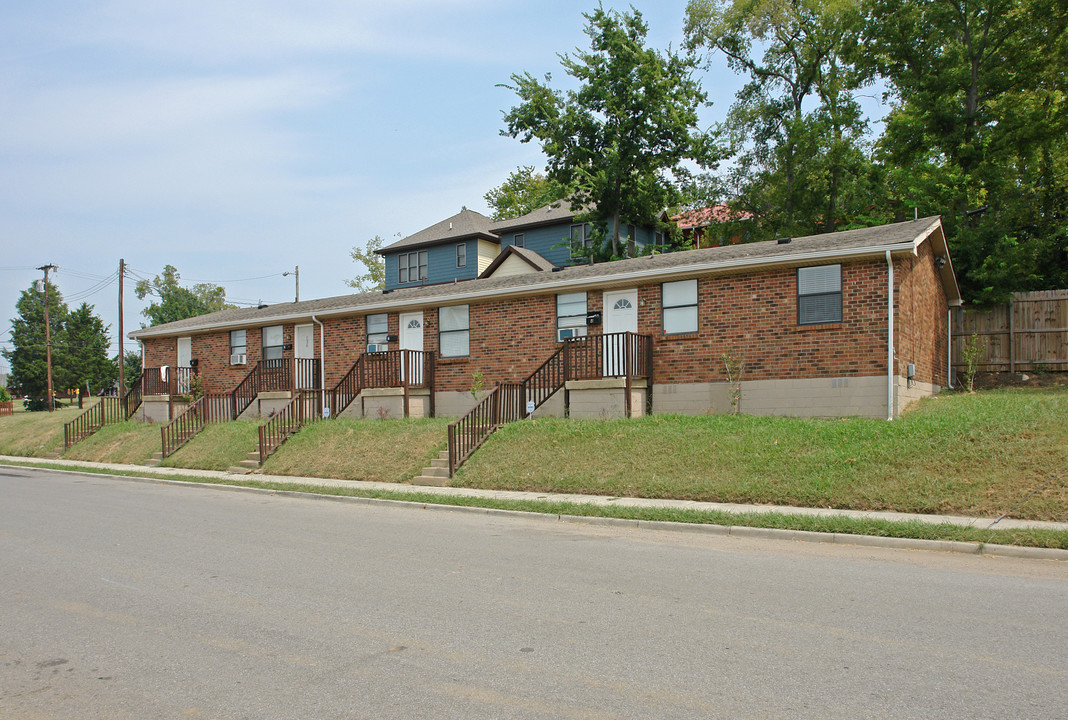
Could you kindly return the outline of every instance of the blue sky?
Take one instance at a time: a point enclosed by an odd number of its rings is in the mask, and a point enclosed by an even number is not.
[[[545,165],[537,146],[500,136],[502,112],[514,105],[514,93],[498,86],[516,72],[553,73],[555,86],[565,81],[556,53],[587,47],[582,14],[594,4],[460,0],[226,0],[167,2],[148,0],[18,0],[0,5],[0,262],[0,342],[7,342],[18,294],[42,275],[33,268],[50,262],[60,266],[54,279],[67,299],[84,297],[116,332],[117,284],[105,284],[122,257],[138,275],[151,277],[172,263],[186,282],[211,281],[224,283],[229,298],[241,303],[292,301],[294,280],[280,274],[299,264],[301,299],[349,293],[344,281],[361,271],[348,252],[374,236],[409,235],[466,207],[487,212],[483,196],[519,165]],[[660,49],[681,44],[685,1],[634,2],[650,26],[649,43]],[[723,117],[740,82],[721,59],[700,76],[714,106],[705,111],[706,126]],[[140,326],[142,306],[127,280],[126,329]]]

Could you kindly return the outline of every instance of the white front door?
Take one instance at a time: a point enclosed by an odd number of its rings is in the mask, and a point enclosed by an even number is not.
[[[316,385],[315,381],[315,364],[311,362],[299,362],[303,360],[313,360],[315,356],[314,333],[314,326],[310,324],[294,326],[294,355],[296,359],[297,389],[314,389]]]
[[[191,337],[179,337],[176,343],[176,368],[190,368],[192,357],[191,350]],[[180,394],[186,394],[190,392],[189,381],[189,376],[186,371],[177,370],[177,392]]]
[[[423,313],[419,312],[399,314],[399,332],[400,350],[422,351],[424,347],[423,338]],[[408,356],[411,367],[406,367],[403,363],[401,368],[402,378],[410,378],[409,383],[417,385],[422,384],[422,362],[421,355],[414,355],[402,353],[402,358]]]
[[[602,331],[604,335],[628,332],[637,332],[637,289],[605,291],[603,295],[603,310]],[[618,336],[604,339],[602,366],[603,373],[605,377],[620,376],[626,374],[625,358],[626,336]]]

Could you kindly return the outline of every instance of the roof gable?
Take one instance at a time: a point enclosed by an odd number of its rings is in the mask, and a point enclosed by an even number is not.
[[[480,238],[498,242],[500,237],[490,232],[491,219],[475,211],[464,208],[461,212],[405,238],[399,240],[376,251],[380,255],[409,248],[474,238]]]
[[[532,272],[550,271],[556,268],[554,264],[539,254],[531,250],[511,245],[503,250],[478,277],[482,279],[491,278],[511,257],[516,262],[520,262],[529,268],[526,273],[513,272],[509,274],[526,274]]]

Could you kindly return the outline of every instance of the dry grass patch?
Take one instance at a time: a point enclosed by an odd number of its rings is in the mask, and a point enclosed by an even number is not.
[[[448,419],[390,420],[352,420],[340,418],[311,424],[289,439],[263,466],[264,473],[355,480],[394,482],[405,482],[418,475],[437,453],[446,447]]]
[[[37,457],[50,453],[63,452],[64,436],[63,426],[85,411],[91,405],[87,402],[82,410],[76,407],[60,408],[53,412],[42,411],[36,412],[22,411],[20,400],[15,400],[15,412],[10,416],[0,417],[0,454]]]
[[[161,448],[160,425],[131,420],[121,423],[105,426],[91,436],[79,442],[64,452],[63,458],[70,459],[110,463],[142,464]]]

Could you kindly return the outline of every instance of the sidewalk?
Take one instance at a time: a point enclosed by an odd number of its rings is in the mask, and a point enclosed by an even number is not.
[[[646,508],[666,508],[695,511],[717,511],[734,514],[766,513],[824,517],[841,517],[898,522],[917,522],[929,524],[945,524],[983,529],[1039,529],[1068,531],[1068,522],[1056,522],[1010,519],[982,518],[959,516],[764,505],[752,505],[665,499],[600,496],[408,485],[402,484],[260,474],[240,475],[228,472],[164,467],[149,468],[139,465],[102,463],[56,459],[41,459],[0,455],[0,462],[42,462],[76,469],[87,468],[143,474],[147,477],[185,476],[209,478],[221,482],[249,480],[296,486],[307,485],[326,487],[342,487],[416,494],[432,494],[447,497],[472,497],[509,500],[536,501]]]

